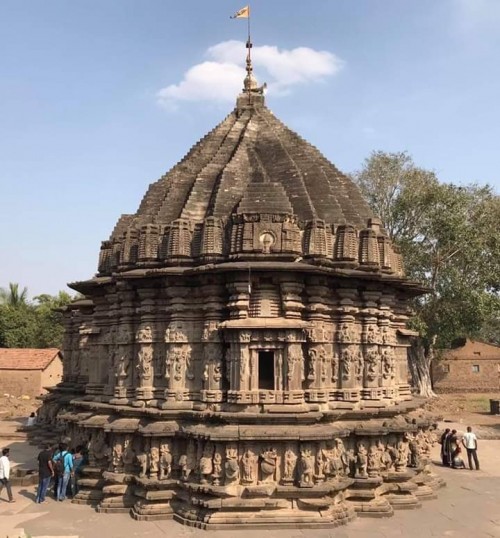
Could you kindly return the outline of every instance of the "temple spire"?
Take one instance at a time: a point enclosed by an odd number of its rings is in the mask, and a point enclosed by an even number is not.
[[[247,95],[249,104],[252,102],[252,94],[263,95],[263,90],[267,87],[264,83],[260,88],[253,72],[253,67],[252,63],[251,50],[253,46],[251,39],[250,7],[249,4],[234,14],[231,18],[247,18],[247,36],[246,47],[247,51],[246,58],[246,69],[247,75],[245,75],[243,92]]]

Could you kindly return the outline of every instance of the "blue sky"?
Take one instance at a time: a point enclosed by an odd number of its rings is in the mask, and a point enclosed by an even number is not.
[[[147,187],[173,165],[201,137],[232,110],[242,66],[238,41],[246,40],[246,20],[229,20],[229,16],[246,4],[230,0],[71,0],[0,0],[0,285],[13,281],[29,288],[31,295],[58,292],[68,282],[89,278],[95,273],[100,242],[108,237],[120,214],[135,212]],[[317,0],[313,2],[254,0],[250,5],[257,79],[269,82],[267,104],[279,118],[318,148],[344,172],[355,171],[372,150],[408,151],[418,165],[435,170],[442,181],[490,183],[500,192],[499,164],[500,134],[500,0]]]

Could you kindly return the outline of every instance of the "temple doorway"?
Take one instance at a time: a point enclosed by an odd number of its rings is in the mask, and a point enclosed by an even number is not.
[[[274,390],[275,386],[274,355],[273,351],[264,350],[258,352],[258,385],[259,389]]]

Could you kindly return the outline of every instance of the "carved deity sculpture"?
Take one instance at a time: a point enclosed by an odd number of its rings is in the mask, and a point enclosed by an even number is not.
[[[344,476],[347,474],[349,465],[348,463],[347,454],[342,439],[336,437],[335,441],[335,445],[333,463],[334,475],[338,477],[339,476]]]
[[[368,452],[367,459],[367,471],[369,477],[375,477],[379,476],[380,472],[381,465],[380,458],[380,452],[376,444],[371,444]]]
[[[153,446],[150,448],[149,461],[149,478],[158,478],[160,459],[160,452],[158,446]]]
[[[398,458],[396,462],[396,471],[404,471],[408,465],[409,453],[409,445],[405,437],[399,441],[397,445]]]
[[[367,478],[368,476],[367,470],[368,460],[368,454],[363,442],[358,442],[357,446],[356,465],[356,478]]]
[[[140,470],[139,474],[139,478],[143,478],[146,476],[148,464],[148,455],[144,452],[140,452],[136,457]]]
[[[300,468],[300,473],[301,477],[300,484],[301,487],[313,487],[314,462],[314,458],[309,449],[301,449]]]
[[[308,366],[309,368],[307,378],[308,380],[312,381],[316,380],[317,372],[317,366],[316,361],[317,357],[317,353],[315,349],[311,349],[308,354],[309,360]]]
[[[342,351],[341,356],[342,378],[346,380],[350,379],[351,375],[353,372],[353,367],[355,359],[354,352],[349,348],[347,348]]]
[[[294,477],[295,470],[297,459],[297,457],[294,452],[291,448],[287,448],[284,454],[284,465],[283,482],[292,482]]]
[[[134,449],[133,449],[131,440],[127,435],[124,442],[122,459],[124,464],[125,470],[130,470],[134,463],[136,457]]]
[[[119,388],[124,386],[128,376],[128,371],[130,363],[130,351],[125,346],[121,346],[115,356],[114,373],[115,371],[116,384]]]
[[[152,331],[150,326],[144,326],[138,330],[136,337],[136,341],[139,342],[151,342],[152,340]]]
[[[365,336],[365,342],[369,344],[374,344],[378,342],[378,330],[377,326],[371,324],[367,326]]]
[[[189,472],[188,465],[188,458],[187,454],[182,454],[181,456],[180,454],[178,461],[178,465],[180,472],[180,479],[183,481],[187,481],[189,476],[190,470]]]
[[[416,468],[420,467],[420,449],[418,441],[415,435],[407,434],[409,451],[409,467]]]
[[[224,467],[225,473],[226,482],[230,484],[238,481],[239,477],[239,467],[237,459],[238,455],[237,448],[229,445],[226,449],[226,459]]]
[[[115,441],[112,451],[111,466],[111,470],[115,472],[120,472],[123,468],[123,447],[120,441]]]
[[[103,465],[108,463],[111,456],[112,452],[105,439],[105,434],[102,430],[98,430],[92,434],[89,450],[89,454],[91,462],[91,464],[98,465]]]
[[[276,469],[277,452],[275,448],[270,448],[261,452],[260,459],[261,478],[261,482],[273,482]]]
[[[222,476],[222,456],[220,452],[216,451],[214,454],[213,461],[213,472],[212,476],[213,480],[213,485],[218,486],[216,485],[220,485],[220,481]]]
[[[380,354],[375,350],[373,349],[368,351],[365,355],[366,372],[367,380],[372,381],[377,380],[380,363]]]
[[[331,380],[333,383],[337,383],[338,379],[339,369],[339,358],[337,355],[333,355],[331,359]]]
[[[342,323],[339,330],[338,335],[338,341],[341,343],[348,343],[352,342],[353,338],[352,336],[352,332],[348,324],[346,323]]]
[[[213,446],[211,443],[207,443],[204,449],[202,457],[200,459],[199,463],[200,481],[205,484],[209,482],[210,475],[213,473],[213,463],[212,459],[213,455]]]
[[[243,484],[252,484],[255,478],[254,475],[255,458],[255,454],[248,448],[243,455],[242,460],[242,468],[243,472],[242,481]]]
[[[395,362],[394,353],[392,349],[385,349],[382,355],[382,374],[384,379],[394,378],[395,374]]]
[[[385,465],[385,469],[388,471],[392,471],[395,469],[396,463],[398,459],[398,451],[394,445],[394,442],[390,439],[388,439],[383,458]]]
[[[168,443],[162,443],[160,447],[159,475],[159,480],[170,478],[172,469],[172,455],[170,451],[170,447]]]
[[[150,346],[144,346],[139,350],[138,357],[138,363],[136,367],[138,371],[139,378],[144,382],[150,381],[152,374],[152,370],[153,348]]]

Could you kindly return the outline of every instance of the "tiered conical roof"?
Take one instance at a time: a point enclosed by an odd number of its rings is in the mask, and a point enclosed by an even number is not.
[[[201,264],[207,261],[222,261],[244,256],[237,240],[231,242],[226,239],[239,234],[230,230],[248,214],[287,215],[282,218],[296,226],[298,244],[260,253],[263,257],[280,253],[285,256],[318,256],[335,262],[401,274],[401,264],[380,225],[355,184],[332,164],[313,146],[283,124],[265,105],[261,89],[252,87],[243,91],[234,110],[218,125],[196,144],[181,161],[159,180],[150,186],[135,215],[122,215],[109,240],[102,243],[99,271],[103,274],[135,267],[171,265]],[[318,242],[318,230],[326,236]],[[252,255],[260,254],[253,248]]]

